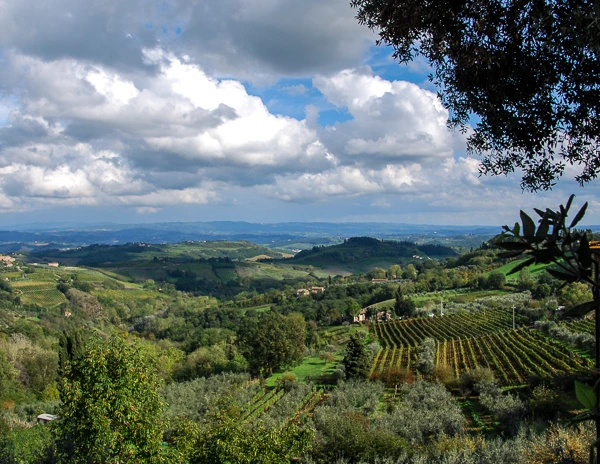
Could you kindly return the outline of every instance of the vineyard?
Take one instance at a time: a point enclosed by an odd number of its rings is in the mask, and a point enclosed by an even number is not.
[[[288,420],[297,418],[302,415],[311,413],[323,398],[324,394],[322,389],[312,389],[305,385],[287,392],[282,388],[265,388],[258,391],[247,405],[242,412],[241,419],[244,422],[249,422],[266,419],[270,416],[284,417]]]
[[[55,288],[53,289],[44,289],[24,291],[20,294],[22,304],[34,304],[40,306],[54,306],[67,301],[63,293],[62,293]]]
[[[121,300],[145,301],[150,302],[160,299],[165,299],[164,295],[158,292],[138,289],[118,289],[120,290],[104,289],[99,288],[92,291],[92,294],[99,296],[108,297],[116,301]]]
[[[528,378],[535,376],[543,378],[560,373],[577,373],[593,365],[591,360],[565,348],[561,343],[545,336],[540,332],[523,328],[512,329],[512,313],[505,311],[488,311],[486,315],[480,314],[470,315],[466,314],[428,319],[416,319],[405,321],[376,324],[375,331],[383,347],[376,356],[372,366],[372,378],[385,378],[392,371],[405,370],[416,371],[420,349],[419,345],[425,337],[437,340],[434,366],[447,366],[455,377],[466,371],[481,367],[490,368],[503,386],[525,384]]]
[[[426,338],[432,338],[439,342],[445,340],[460,339],[492,333],[512,328],[512,312],[503,310],[491,310],[477,313],[464,313],[432,318],[419,318],[375,324],[375,332],[383,348],[412,347],[419,345]],[[516,318],[517,326],[522,318],[517,314]]]
[[[65,295],[56,289],[56,282],[52,280],[43,281],[23,280],[21,281],[11,282],[11,284],[19,296],[22,304],[35,304],[41,306],[54,306],[67,301]]]
[[[570,331],[578,333],[587,333],[595,336],[595,320],[582,320],[580,321],[576,321],[569,323],[564,324]]]

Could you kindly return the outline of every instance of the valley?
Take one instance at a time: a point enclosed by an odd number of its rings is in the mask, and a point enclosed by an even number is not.
[[[171,462],[181,452],[180,424],[219,434],[225,418],[235,438],[255,447],[271,433],[283,434],[276,448],[283,460],[292,457],[284,448],[305,447],[318,462],[330,462],[334,452],[364,460],[374,445],[379,456],[428,455],[439,430],[453,437],[501,437],[517,454],[543,438],[532,434],[525,444],[506,431],[511,420],[526,425],[555,414],[572,418],[581,410],[574,382],[586,382],[593,367],[593,322],[585,319],[562,322],[556,318],[558,307],[567,308],[580,302],[586,291],[575,283],[563,288],[545,272],[546,266],[532,266],[514,275],[509,271],[524,261],[503,258],[497,248],[486,244],[467,252],[439,245],[355,237],[334,245],[316,245],[291,257],[280,250],[245,241],[189,241],[171,244],[135,243],[15,252],[13,265],[0,268],[0,359],[7,370],[0,396],[4,417],[28,425],[41,413],[60,413],[64,341],[80,332],[85,339],[119,340],[136,349],[161,386],[168,437],[166,452]],[[3,440],[26,440],[28,454],[37,455],[53,442],[45,428],[13,425]],[[428,427],[419,423],[422,405],[410,395],[438,395],[443,406]],[[408,414],[413,416],[410,423],[395,428],[385,445],[377,445],[387,425]],[[331,428],[338,420],[359,411],[363,420],[345,423],[346,438]],[[371,442],[351,447],[353,427],[359,427]],[[556,409],[552,395],[561,395],[564,401]],[[494,444],[483,440],[480,451]],[[252,429],[254,438],[243,434]]]

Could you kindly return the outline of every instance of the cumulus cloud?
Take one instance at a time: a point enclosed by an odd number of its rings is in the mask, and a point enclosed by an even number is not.
[[[321,76],[314,79],[314,84],[325,96],[329,101],[339,107],[347,108],[352,117],[350,121],[336,124],[325,129],[322,137],[327,148],[352,163],[358,157],[369,157],[369,163],[418,163],[438,162],[453,155],[453,137],[445,126],[449,114],[442,106],[435,94],[407,81],[389,81],[373,75],[369,68],[345,70],[328,77]]]
[[[224,0],[219,2],[207,2],[187,8],[182,34],[185,50],[205,63],[211,70],[241,77],[267,75],[313,75],[318,72],[334,71],[361,62],[363,54],[376,38],[368,29],[359,25],[354,17],[355,13],[346,0],[305,0],[301,2],[294,0]],[[247,76],[238,74],[245,69]]]
[[[315,78],[313,83],[329,103],[346,110],[352,118],[326,127],[318,126],[318,107],[308,106],[305,120],[271,113],[261,98],[249,94],[242,83],[233,79],[216,79],[191,60],[159,47],[144,49],[144,61],[156,71],[149,76],[68,58],[49,61],[10,52],[3,74],[19,90],[20,108],[12,111],[7,124],[0,129],[0,166],[3,170],[0,189],[5,198],[0,207],[55,202],[111,204],[137,207],[141,213],[173,204],[203,204],[217,201],[228,186],[242,186],[280,200],[305,202],[378,193],[412,195],[428,190],[432,177],[443,171],[445,178],[478,185],[471,160],[454,160],[453,140],[445,125],[447,114],[433,94],[407,82],[386,80],[372,74],[368,68],[351,69]]]
[[[417,164],[405,167],[389,165],[380,170],[366,169],[353,166],[341,166],[319,173],[305,173],[298,176],[293,174],[281,176],[276,176],[274,183],[263,188],[266,194],[288,201],[324,201],[334,197],[349,197],[373,193],[393,192],[391,193],[413,192],[427,184],[427,180],[419,176],[421,169]]]
[[[448,114],[432,93],[409,82],[387,80],[373,74],[369,68],[351,68],[314,77],[313,87],[322,93],[322,102],[348,114],[347,120],[320,126],[318,105],[307,105],[305,120],[271,112],[261,97],[249,94],[242,82],[233,78],[217,79],[195,60],[158,45],[141,50],[142,62],[152,72],[139,72],[126,66],[64,56],[44,60],[33,51],[28,55],[14,49],[6,53],[0,78],[12,92],[3,100],[11,102],[4,126],[0,127],[0,211],[17,211],[51,205],[109,205],[130,208],[141,214],[151,214],[173,205],[221,204],[229,189],[247,193],[287,202],[322,203],[335,199],[364,197],[375,207],[391,207],[394,198],[425,202],[432,208],[472,208],[485,203],[489,209],[496,197],[478,175],[478,160],[457,156],[464,141],[445,127]],[[507,193],[516,183],[496,179],[493,187]],[[304,84],[287,89],[298,97],[308,93]]]
[[[250,95],[239,81],[210,78],[200,67],[161,49],[148,49],[144,58],[157,68],[157,75],[141,77],[98,65],[84,64],[70,58],[46,62],[34,57],[13,54],[9,57],[11,66],[3,71],[21,88],[21,109],[12,112],[6,125],[1,128],[0,166],[4,167],[0,187],[5,195],[33,199],[65,199],[87,201],[105,201],[135,206],[205,203],[219,198],[216,191],[220,179],[237,184],[256,185],[283,171],[314,171],[331,166],[331,158],[318,138],[317,132],[302,121],[286,116],[271,114],[260,98]]]

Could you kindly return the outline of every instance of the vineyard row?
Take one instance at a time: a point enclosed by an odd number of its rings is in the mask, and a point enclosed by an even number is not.
[[[484,312],[472,313],[464,313],[432,318],[416,318],[398,321],[380,323],[375,325],[375,332],[383,348],[414,347],[421,344],[425,338],[432,338],[439,342],[446,340],[463,339],[502,331],[513,327],[512,311],[502,310],[489,310]],[[517,316],[517,324],[520,317]]]

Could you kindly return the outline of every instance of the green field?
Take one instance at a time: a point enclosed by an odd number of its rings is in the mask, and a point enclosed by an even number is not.
[[[67,300],[63,293],[54,288],[48,289],[23,290],[20,296],[22,304],[33,304],[46,307],[53,306],[66,302]]]
[[[509,272],[518,265],[526,260],[526,258],[512,261],[490,272],[499,272],[505,275],[509,281],[513,281],[518,279],[519,273],[508,275]],[[534,264],[527,267],[527,268],[534,277],[544,272],[551,264]],[[486,275],[489,275],[489,271]]]
[[[297,366],[289,371],[297,376],[299,381],[304,382],[308,380],[313,380],[324,375],[332,373],[335,369],[336,365],[340,363],[343,358],[343,354],[337,354],[335,361],[327,361],[317,356],[309,357],[305,358],[300,365]],[[276,381],[283,373],[277,373],[267,379],[267,386],[276,386]]]
[[[268,263],[237,263],[236,267],[238,275],[242,278],[263,279],[271,279],[279,281],[303,278],[307,277],[309,273],[305,270],[295,269],[290,265],[284,265]]]
[[[99,296],[103,296],[111,298],[115,300],[146,301],[151,302],[157,299],[164,299],[165,297],[162,293],[153,291],[128,288],[130,289],[121,289],[117,290],[107,289],[96,289],[92,291],[92,294]]]
[[[334,355],[335,360],[331,361],[327,361],[317,354],[312,355],[304,358],[300,364],[289,370],[297,376],[299,381],[303,382],[308,381],[319,382],[321,377],[333,373],[336,367],[343,359],[346,345],[351,335],[360,332],[366,335],[363,341],[366,343],[371,341],[372,337],[366,334],[365,329],[357,325],[351,325],[349,326],[339,326],[319,329],[319,335],[326,345],[319,350],[322,352],[328,352]],[[284,372],[277,372],[267,379],[267,385],[274,386],[277,378],[281,376]]]

